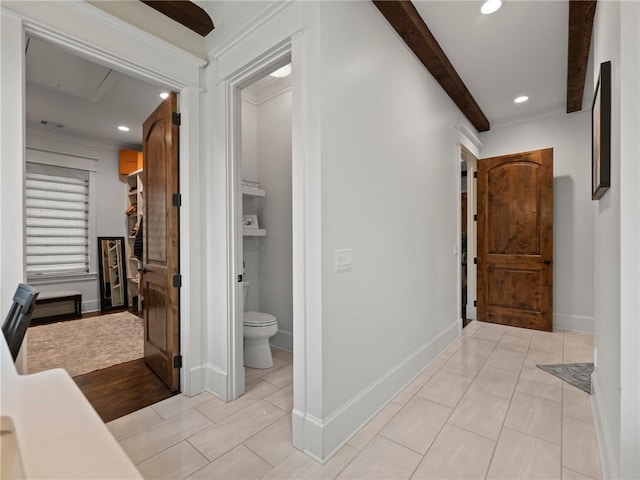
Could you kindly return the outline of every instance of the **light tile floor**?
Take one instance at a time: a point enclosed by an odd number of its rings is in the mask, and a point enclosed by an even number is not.
[[[146,479],[299,479],[303,478],[344,479],[550,479],[601,478],[601,470],[589,395],[537,368],[536,363],[592,362],[593,335],[560,331],[546,333],[473,321],[463,332],[463,336],[428,366],[323,466],[291,447],[291,413],[293,401],[291,354],[274,348],[274,368],[267,370],[247,369],[247,391],[240,399],[226,404],[207,392],[191,398],[179,395],[109,423],[109,427]]]

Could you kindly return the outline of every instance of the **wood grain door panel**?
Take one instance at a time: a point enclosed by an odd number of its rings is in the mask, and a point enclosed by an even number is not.
[[[553,168],[552,149],[541,150],[485,159],[478,162],[478,319],[491,322],[548,331],[552,331],[552,260],[553,252],[552,235],[553,213]]]
[[[174,367],[174,358],[179,355],[179,289],[173,286],[173,277],[179,273],[179,209],[172,204],[173,194],[179,193],[178,172],[178,126],[173,124],[173,115],[177,110],[177,96],[174,92],[165,100],[159,106],[144,123],[144,234],[145,238],[143,287],[144,297],[144,357],[148,365],[173,392],[179,390],[179,369]]]

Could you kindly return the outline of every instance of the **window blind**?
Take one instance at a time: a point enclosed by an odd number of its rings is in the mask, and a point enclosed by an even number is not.
[[[27,276],[31,278],[41,276],[89,272],[89,172],[82,170],[27,162],[27,167],[25,191],[26,261]]]

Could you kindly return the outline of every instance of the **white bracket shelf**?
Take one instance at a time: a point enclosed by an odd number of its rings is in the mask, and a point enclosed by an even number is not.
[[[243,236],[259,236],[263,237],[266,236],[266,229],[261,229],[249,228],[243,227]]]

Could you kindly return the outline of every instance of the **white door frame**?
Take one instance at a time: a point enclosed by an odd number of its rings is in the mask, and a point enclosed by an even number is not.
[[[180,188],[182,196],[182,206],[180,214],[180,261],[184,287],[180,293],[180,348],[183,359],[180,381],[181,391],[190,396],[201,392],[200,382],[192,382],[189,374],[191,367],[200,363],[200,353],[192,348],[199,340],[201,327],[193,310],[198,311],[200,306],[193,301],[200,298],[201,270],[197,263],[189,261],[192,256],[199,257],[198,241],[200,229],[198,220],[199,174],[199,71],[207,62],[155,37],[88,4],[72,2],[54,2],[33,4],[17,2],[8,9],[2,6],[2,56],[9,50],[13,70],[2,69],[2,100],[11,95],[19,98],[23,108],[2,112],[3,130],[8,122],[19,127],[22,135],[12,138],[2,134],[2,143],[11,143],[7,149],[3,148],[0,161],[13,163],[12,174],[14,182],[20,186],[22,194],[19,201],[21,207],[11,230],[11,243],[20,244],[24,250],[24,217],[23,213],[25,145],[26,128],[24,106],[25,86],[24,70],[25,66],[24,35],[30,34],[67,49],[87,59],[141,79],[169,86],[179,93],[179,107],[182,119],[180,150]],[[21,268],[11,274],[11,281],[19,276],[21,282],[26,279],[24,260],[20,258]],[[133,42],[140,47],[137,53],[127,54]],[[0,284],[4,291],[8,286],[3,272]],[[9,93],[6,85],[12,86]]]
[[[291,62],[292,66],[292,236],[293,304],[293,377],[294,401],[292,416],[292,441],[296,448],[321,457],[321,430],[315,428],[321,415],[322,396],[321,391],[321,302],[320,205],[321,199],[319,162],[313,142],[316,125],[310,117],[310,112],[317,112],[317,104],[309,105],[309,87],[315,87],[316,77],[312,75],[305,54],[309,47],[304,30],[294,26],[290,34],[283,35],[277,24],[267,26],[280,39],[270,44],[271,40],[255,42],[249,55],[245,50],[233,58],[233,67],[229,68],[225,49],[219,56],[212,54],[212,59],[224,68],[216,82],[219,110],[219,133],[221,140],[216,148],[225,159],[226,219],[226,257],[227,351],[226,400],[237,398],[244,390],[242,303],[243,289],[237,280],[242,271],[242,249],[240,167],[240,128],[241,88],[268,73],[272,68]],[[299,8],[301,4],[291,3],[283,7],[282,13],[292,13],[291,7]]]
[[[475,171],[477,173],[477,160],[475,161],[467,161],[467,303],[466,308],[467,318],[477,319],[477,314],[474,302],[477,298],[477,267],[473,261],[477,254],[477,224],[473,219],[477,211]],[[461,147],[463,146],[477,158],[479,157],[482,144],[474,132],[463,123],[457,126],[458,134],[458,163],[463,160]],[[459,250],[461,253],[461,207],[458,207],[458,228]],[[458,288],[458,312],[461,319],[461,288]],[[458,177],[458,205],[461,201],[461,183]],[[458,286],[461,287],[461,269],[458,268]]]
[[[239,279],[243,272],[242,192],[241,184],[242,176],[242,147],[241,90],[278,68],[291,62],[291,44],[285,44],[268,53],[241,69],[225,81],[226,103],[229,107],[226,112],[226,124],[231,127],[228,131],[229,144],[227,159],[227,181],[229,197],[228,220],[230,224],[228,230],[228,263],[230,270],[228,301],[230,306],[229,333],[229,372],[227,389],[230,399],[236,399],[245,392],[245,379],[243,361],[243,313],[244,309],[243,286]]]

